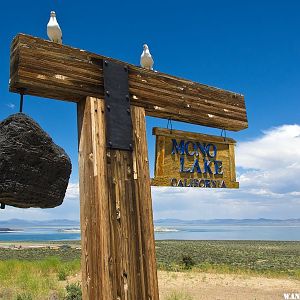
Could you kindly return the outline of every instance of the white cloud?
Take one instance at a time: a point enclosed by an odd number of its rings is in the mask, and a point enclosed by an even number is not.
[[[69,183],[66,193],[65,198],[68,199],[72,199],[79,200],[79,183]]]
[[[298,168],[300,171],[300,151],[298,150],[300,146],[300,125],[284,125],[263,132],[262,136],[254,140],[237,144],[236,157],[236,165],[246,169],[255,169],[267,171],[270,170],[276,170],[288,167],[293,168]]]
[[[11,109],[13,109],[17,106],[16,105],[12,103],[10,103],[6,104],[7,107]]]
[[[300,125],[284,125],[263,132],[261,136],[250,141],[238,143],[236,151],[236,164],[238,168],[238,180],[240,183],[240,190],[212,190],[181,188],[177,190],[177,188],[153,188],[154,212],[155,218],[207,219],[214,218],[258,218],[262,217],[271,218],[299,218],[300,205]]]
[[[300,125],[284,125],[264,132],[263,136],[252,141],[241,143],[237,146],[236,155],[236,162],[237,166],[243,168],[239,178],[241,186],[250,190],[256,193],[268,195],[273,197],[290,195],[291,196],[300,191],[300,129]]]
[[[46,209],[34,208],[22,209],[24,208],[17,208],[9,206],[6,206],[5,210],[1,211],[0,210],[1,220],[6,220],[16,218],[30,220],[41,220],[60,219],[64,219],[79,220],[79,213],[80,215],[79,206],[80,208],[79,199],[79,183],[69,183],[66,193],[65,199],[61,205],[55,208]]]
[[[27,220],[38,220],[53,219],[52,213],[48,214],[49,210],[42,209],[36,208],[30,208],[26,209],[22,208],[17,208],[10,206],[6,206],[4,211],[0,211],[1,219],[2,220],[14,219],[15,218]]]
[[[300,200],[300,125],[284,125],[262,132],[262,135],[250,141],[237,143],[236,156],[236,164],[238,168],[238,179],[241,188],[236,190],[222,189],[152,187],[152,195],[155,219],[164,218],[197,219],[228,218],[299,218]],[[69,183],[64,202],[61,206],[53,209],[16,209],[8,206],[2,219],[16,218],[29,219],[56,219],[60,218],[79,219],[79,183]]]

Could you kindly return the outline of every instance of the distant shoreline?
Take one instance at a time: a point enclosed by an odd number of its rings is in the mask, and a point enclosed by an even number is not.
[[[17,232],[22,232],[25,230],[19,229],[5,228],[0,228],[0,233],[4,233]]]
[[[56,240],[50,241],[47,240],[43,241],[0,241],[0,249],[8,249],[25,248],[23,249],[30,248],[32,249],[37,248],[44,248],[66,246],[71,246],[71,248],[77,248],[81,246],[81,240],[60,240],[54,241]],[[276,241],[254,240],[178,240],[166,239],[164,240],[155,240],[156,243],[176,243],[180,244],[191,243],[208,244],[212,243],[217,244],[228,244],[235,243],[243,245],[247,245],[254,244],[258,245],[263,244],[268,245],[266,244],[273,245],[299,245],[300,248],[300,241]]]
[[[200,219],[190,220],[174,219],[171,218],[167,219],[158,219],[154,220],[154,226],[171,226],[187,225],[189,226],[194,225],[203,226],[213,225],[228,226],[234,225],[261,226],[300,226],[300,218],[278,219],[267,219],[263,218],[253,219]],[[7,220],[0,220],[0,227],[7,228],[12,228],[19,227],[17,228],[38,227],[66,227],[73,227],[75,228],[80,226],[79,220],[60,219],[46,220],[32,220],[12,219]]]
[[[154,228],[155,238],[157,240],[225,240],[274,241],[300,241],[300,225],[292,224],[274,225],[276,224],[242,225],[219,225],[215,224],[205,225],[188,224],[190,225],[178,224],[155,224]],[[7,242],[11,243],[29,241],[34,241],[39,243],[43,241],[79,241],[81,234],[79,226],[54,226],[32,227],[22,226],[16,224],[16,226],[0,226],[0,242]]]

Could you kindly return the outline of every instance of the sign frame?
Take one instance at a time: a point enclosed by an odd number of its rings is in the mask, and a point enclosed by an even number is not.
[[[235,161],[235,149],[236,141],[231,138],[177,130],[154,127],[152,133],[156,138],[154,179],[153,177],[151,184],[153,186],[166,186],[214,188],[239,188],[239,184],[236,180]],[[196,145],[196,143],[203,145],[209,146],[206,157],[204,149],[202,154],[200,148],[198,152],[190,150],[190,146]],[[191,161],[193,160],[192,166],[197,158],[197,169],[202,173],[190,172],[196,168],[191,169]],[[187,168],[184,159],[188,157],[190,163]],[[189,147],[182,149],[180,145],[182,141],[184,141],[184,145]],[[220,162],[216,159],[220,156],[226,160]],[[209,152],[214,149],[215,146],[216,153]],[[173,140],[177,140],[174,147]],[[219,155],[219,150],[223,152]],[[219,163],[214,164],[214,160]],[[173,153],[175,148],[176,153]],[[182,154],[181,150],[185,152]],[[168,145],[166,144],[170,141]]]

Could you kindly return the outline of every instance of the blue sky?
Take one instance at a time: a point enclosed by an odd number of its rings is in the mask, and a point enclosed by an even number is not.
[[[249,125],[249,129],[236,133],[227,131],[227,135],[238,141],[236,162],[241,189],[222,191],[185,189],[153,188],[154,218],[179,217],[189,219],[208,218],[256,218],[260,217],[277,218],[299,217],[300,201],[300,184],[297,180],[300,175],[300,114],[299,110],[300,80],[300,1],[292,1],[153,1],[149,2],[133,1],[16,1],[1,1],[0,38],[1,67],[0,72],[0,120],[18,111],[19,96],[8,92],[9,68],[9,49],[11,41],[16,34],[21,32],[47,39],[46,28],[50,11],[55,10],[62,29],[64,44],[84,49],[138,65],[143,43],[147,42],[155,60],[155,69],[167,73],[210,85],[245,94]],[[0,215],[0,219],[15,217],[38,219],[64,217],[75,219],[79,216],[77,152],[76,104],[26,96],[24,111],[36,120],[69,154],[73,163],[71,182],[64,204],[60,208],[46,210],[34,209],[25,210],[10,208]],[[153,126],[167,127],[167,120],[147,118],[147,132],[151,173],[153,174],[154,152],[154,139],[150,133]],[[220,135],[220,130],[173,122],[173,128]]]

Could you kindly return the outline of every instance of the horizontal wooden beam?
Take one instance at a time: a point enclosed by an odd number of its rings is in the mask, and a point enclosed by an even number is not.
[[[21,89],[25,89],[26,94],[55,99],[78,102],[88,96],[103,98],[103,60],[111,60],[127,65],[129,72],[129,90],[132,105],[144,108],[147,115],[162,118],[169,118],[179,121],[236,131],[244,129],[248,126],[244,97],[239,94],[223,90],[158,72],[145,69],[106,57],[71,47],[54,43],[38,38],[23,34],[19,34],[14,39],[11,46],[10,85],[10,91],[19,93]]]

